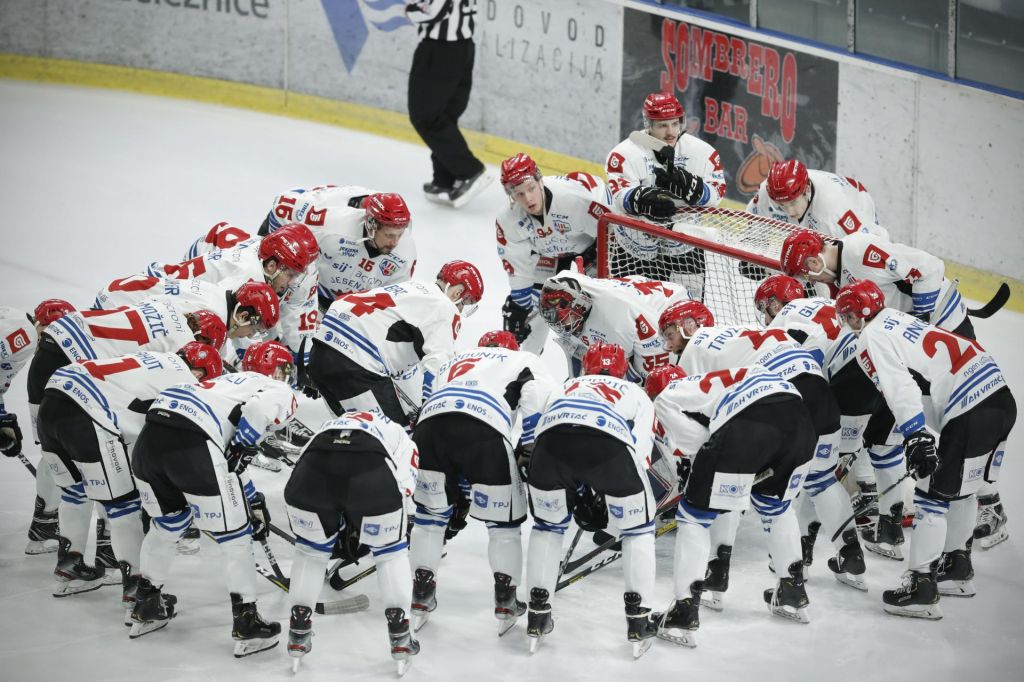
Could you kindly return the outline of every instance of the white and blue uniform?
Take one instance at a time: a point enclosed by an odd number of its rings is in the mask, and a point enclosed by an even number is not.
[[[0,414],[6,413],[3,398],[10,386],[12,379],[31,358],[37,342],[37,335],[33,324],[26,313],[15,308],[0,306]]]
[[[174,353],[190,342],[195,341],[195,333],[189,328],[185,310],[168,301],[147,301],[139,305],[113,310],[94,310],[70,312],[47,326],[43,333],[52,338],[71,362],[114,357],[144,350],[156,352]]]
[[[183,256],[183,260],[190,260],[217,250],[232,248],[239,243],[254,238],[249,232],[225,221],[217,222],[204,236],[197,239],[189,248]]]

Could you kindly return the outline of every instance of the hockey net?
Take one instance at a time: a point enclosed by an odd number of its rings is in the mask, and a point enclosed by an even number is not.
[[[598,275],[607,279],[635,275],[687,285],[692,297],[701,299],[713,312],[717,324],[763,326],[763,317],[753,304],[757,286],[767,277],[780,271],[779,259],[784,240],[797,226],[733,209],[684,207],[668,222],[654,223],[626,215],[608,214],[601,217],[598,227]]]

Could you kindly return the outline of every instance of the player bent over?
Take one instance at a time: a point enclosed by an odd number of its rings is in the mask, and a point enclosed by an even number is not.
[[[655,501],[644,466],[653,449],[654,410],[648,397],[640,387],[624,379],[627,369],[626,355],[620,346],[596,342],[584,353],[582,367],[584,376],[567,380],[553,395],[536,429],[537,439],[528,476],[531,511],[535,520],[530,537],[527,566],[530,595],[527,632],[531,653],[537,649],[541,638],[554,629],[550,599],[556,587],[563,535],[569,524],[578,486],[583,483],[605,497],[609,513],[609,532],[621,531],[625,586],[624,598],[628,640],[633,644],[633,657],[639,657],[650,647],[657,632],[657,617],[645,603],[653,597],[655,572],[654,537],[656,510]]]
[[[256,609],[256,573],[252,547],[253,538],[265,538],[270,520],[262,493],[258,493],[244,471],[256,452],[256,446],[269,432],[283,427],[293,417],[297,404],[288,383],[294,368],[290,351],[280,343],[269,341],[251,345],[242,360],[242,371],[197,384],[179,384],[162,392],[147,413],[146,422],[131,456],[143,506],[153,519],[142,546],[131,639],[164,627],[175,614],[176,597],[161,592],[176,554],[176,542],[194,517],[197,527],[208,532],[220,546],[225,564],[223,568],[232,604],[235,657],[247,656],[276,645],[280,630],[279,623],[264,621]]]
[[[436,583],[445,539],[451,539],[465,526],[467,514],[486,523],[489,537],[488,556],[494,581],[495,615],[499,622],[499,637],[512,628],[527,606],[516,598],[516,588],[522,577],[521,525],[526,519],[527,498],[511,442],[513,425],[521,418],[523,432],[520,448],[532,449],[535,428],[553,386],[538,356],[518,349],[514,336],[506,330],[486,333],[474,349],[459,354],[439,369],[433,388],[420,413],[414,436],[419,454],[419,477],[414,499],[417,505],[411,540],[411,558],[415,573],[413,592],[414,628],[420,629],[436,606]]]
[[[845,323],[859,334],[857,361],[888,402],[903,438],[908,472],[917,480],[915,499],[916,511],[909,552],[909,569],[900,588],[883,592],[884,609],[892,614],[931,619],[942,618],[938,595],[967,597],[975,595],[971,554],[976,506],[975,494],[983,484],[997,482],[1007,441],[1016,418],[1016,404],[1003,375],[991,355],[975,341],[953,334],[908,314],[885,306],[885,295],[877,285],[866,279],[844,286],[837,295],[836,308]],[[926,410],[915,374],[930,384],[931,409]]]
[[[419,652],[419,643],[411,638],[409,618],[412,579],[408,556],[406,500],[411,497],[415,482],[415,447],[403,428],[375,409],[367,412],[348,412],[324,425],[305,448],[284,490],[290,523],[296,537],[290,588],[291,615],[288,652],[294,659],[292,668],[297,670],[300,658],[311,652],[312,614],[333,549],[340,543],[354,554],[358,544],[366,545],[373,554],[393,656],[402,674],[410,656]]]

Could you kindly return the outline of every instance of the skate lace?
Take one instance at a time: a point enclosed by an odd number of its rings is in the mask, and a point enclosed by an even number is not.
[[[899,594],[907,594],[913,591],[913,587],[915,583],[913,571],[905,571],[901,577],[901,584],[894,591]]]
[[[995,527],[998,516],[995,511],[995,505],[985,505],[980,508],[980,512],[977,521],[977,525],[988,525],[991,527]]]

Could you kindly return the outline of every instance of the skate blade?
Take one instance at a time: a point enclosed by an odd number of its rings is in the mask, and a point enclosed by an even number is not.
[[[407,672],[410,662],[408,659],[396,660],[396,667],[397,674],[400,678]]]
[[[974,546],[986,551],[1004,542],[1008,539],[1008,532],[1004,529],[991,535],[976,539]]]
[[[541,635],[528,635],[529,641],[529,653],[533,654],[539,649],[541,641],[544,637]]]
[[[417,632],[426,625],[430,618],[431,611],[421,611],[416,609],[412,609],[412,628],[414,632]]]
[[[292,659],[291,669],[293,674],[297,673],[301,664],[301,657],[297,657]]]
[[[517,618],[513,617],[498,620],[498,635],[500,638],[514,628],[517,623]]]
[[[963,598],[970,598],[976,596],[976,590],[972,580],[966,580],[964,581],[945,581],[939,582],[937,588],[940,595],[945,596]]]
[[[904,559],[902,552],[901,546],[875,543],[865,541],[863,544],[864,548],[875,554],[891,560],[900,561]]]
[[[122,580],[119,572],[110,572],[109,569],[100,580],[102,586],[108,586],[113,585],[122,586]]]
[[[659,638],[677,645],[692,648],[697,647],[696,632],[679,628],[666,628],[664,629],[659,629],[657,636]]]
[[[145,622],[133,622],[129,634],[129,639],[135,639],[147,634],[151,633],[166,627],[170,619],[165,620]]]
[[[701,605],[716,612],[722,612],[724,608],[724,592],[705,592],[701,594],[700,603]]]
[[[449,202],[452,207],[458,209],[465,205],[480,193],[493,182],[494,178],[490,172],[485,172],[483,176],[471,187],[469,191],[456,199]]]
[[[266,638],[246,640],[236,640],[234,654],[234,658],[241,658],[273,648],[277,646],[279,638],[275,636],[271,638]]]
[[[861,576],[845,573],[833,573],[836,580],[842,584],[846,585],[862,592],[867,592],[868,588],[867,584]]]
[[[36,555],[57,552],[58,545],[56,540],[47,540],[45,541],[29,541],[25,550],[25,554],[30,555]]]
[[[938,603],[930,605],[915,605],[904,607],[886,604],[883,604],[883,608],[886,612],[897,616],[933,620],[939,620],[944,616]]]
[[[447,192],[443,192],[439,194],[430,194],[424,193],[425,198],[432,203],[441,205],[445,205],[450,206],[452,205],[448,197],[449,196]]]
[[[792,609],[792,607],[780,606],[769,604],[768,607],[771,613],[776,616],[795,622],[802,624],[809,624],[810,621],[805,608]]]
[[[68,581],[64,581],[58,580],[52,594],[54,598],[63,598],[77,594],[81,594],[97,590],[104,585],[102,578],[97,580],[85,582],[76,580]]]
[[[250,461],[250,466],[273,472],[280,472],[283,466],[277,461],[262,454],[259,454]]]
[[[634,659],[640,659],[653,645],[654,640],[653,636],[637,642],[632,642],[632,654]]]

